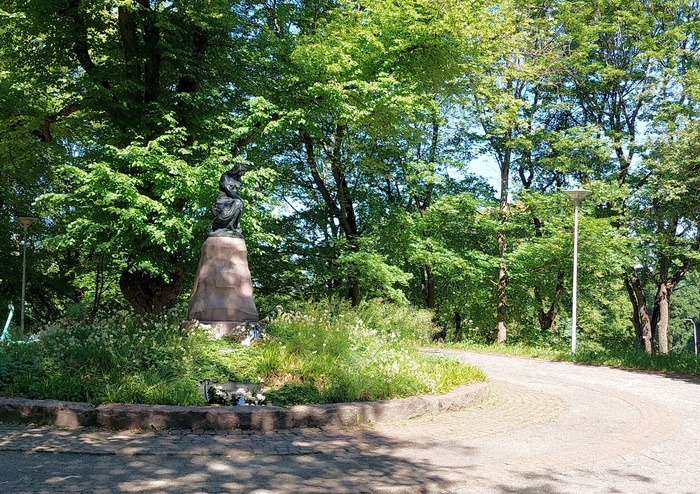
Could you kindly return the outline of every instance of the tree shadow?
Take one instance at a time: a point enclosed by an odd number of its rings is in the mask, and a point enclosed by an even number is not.
[[[609,369],[634,374],[638,374],[663,377],[669,379],[683,381],[692,384],[700,384],[700,375],[675,371],[668,371],[645,369],[638,369],[626,367],[620,367],[597,362],[576,361],[565,359],[551,359],[534,356],[510,355],[484,352],[484,353],[468,350],[464,350],[445,348],[433,348],[432,347],[422,349],[427,353],[440,353],[457,358],[466,363],[470,363],[469,358],[470,354],[509,359],[532,360],[545,363],[563,363],[579,367]]]
[[[692,374],[685,374],[677,372],[672,372],[638,369],[618,369],[624,372],[635,374],[641,374],[661,377],[672,380],[678,381],[682,381],[687,383],[696,385],[700,384],[700,376]]]
[[[650,476],[626,469],[597,470],[582,468],[558,470],[554,467],[529,471],[497,464],[490,465],[478,464],[478,450],[455,442],[448,444],[449,456],[436,456],[435,452],[445,447],[445,440],[440,438],[424,441],[417,453],[414,441],[392,439],[370,428],[350,430],[294,430],[271,433],[231,431],[225,435],[194,431],[115,433],[105,439],[101,431],[78,434],[73,431],[52,430],[35,433],[30,453],[26,451],[31,434],[3,440],[0,455],[3,471],[0,475],[0,492],[9,494],[23,492],[41,493],[68,492],[157,494],[162,493],[244,492],[249,493],[359,493],[392,492],[416,494],[443,493],[547,494],[643,492],[647,494],[665,494],[669,488]],[[459,467],[455,466],[454,458],[459,458]],[[678,494],[692,494],[679,489]]]
[[[410,441],[392,440],[370,429],[349,431],[345,430],[334,431],[304,430],[270,433],[239,431],[230,435],[207,435],[204,430],[182,434],[150,433],[123,435],[115,434],[111,441],[96,441],[92,434],[52,434],[49,441],[39,436],[30,453],[22,450],[22,441],[4,441],[0,459],[8,467],[0,479],[0,492],[104,492],[127,493],[197,492],[316,493],[408,492],[412,493],[451,492],[450,467],[437,467],[425,458],[406,459],[392,453],[405,447],[415,447]],[[466,445],[453,453],[467,458],[475,452]],[[425,452],[441,445],[438,439],[424,444]]]
[[[671,491],[680,494],[693,494],[696,490],[669,490],[669,486],[663,484],[650,476],[637,473],[633,471],[625,471],[618,469],[609,469],[602,471],[594,471],[589,469],[580,468],[564,473],[551,469],[541,472],[526,474],[521,474],[517,482],[496,484],[490,492],[495,492],[503,494],[559,494],[586,493],[627,494],[635,492],[642,492],[646,494],[666,494]]]

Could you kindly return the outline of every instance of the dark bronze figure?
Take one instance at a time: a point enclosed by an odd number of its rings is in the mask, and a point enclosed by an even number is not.
[[[243,164],[237,162],[231,169],[222,174],[219,183],[219,191],[213,211],[214,217],[208,229],[208,236],[215,237],[232,237],[243,238],[242,231],[240,225],[240,220],[244,207],[243,201],[237,193],[242,184],[242,176],[247,171],[247,167]]]

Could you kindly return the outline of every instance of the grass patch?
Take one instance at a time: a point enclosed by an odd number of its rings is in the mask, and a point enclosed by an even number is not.
[[[373,301],[356,310],[341,301],[301,305],[294,310],[280,311],[269,321],[266,339],[257,345],[246,347],[227,340],[210,340],[201,329],[180,327],[183,310],[174,310],[157,318],[121,313],[91,321],[62,320],[45,328],[33,344],[0,344],[0,395],[88,402],[96,404],[114,402],[155,404],[204,405],[199,386],[206,378],[213,382],[238,381],[258,383],[268,390],[266,403],[278,405],[308,404],[389,399],[420,394],[445,392],[457,385],[485,379],[481,371],[449,359],[420,354],[417,344],[427,344],[433,331],[430,313]]]
[[[251,360],[250,349],[238,345],[233,354],[222,354],[218,352],[226,343],[208,339],[202,330],[180,327],[181,315],[177,310],[161,316],[138,316],[128,313],[121,313],[87,322],[66,319],[48,326],[38,334],[39,342],[24,344],[5,344],[0,346],[0,394],[39,399],[53,399],[90,402],[96,404],[112,402],[186,405],[203,404],[203,399],[199,394],[199,384],[203,379],[222,380],[244,380],[251,377],[246,365]]]
[[[269,323],[268,332],[271,338],[265,349],[265,358],[257,362],[263,366],[258,368],[265,380],[275,388],[267,394],[271,403],[285,405],[314,402],[325,403],[356,401],[370,401],[433,393],[443,393],[460,384],[481,380],[485,377],[478,369],[444,358],[425,355],[417,350],[417,344],[426,344],[435,330],[428,312],[372,302],[353,310],[343,302],[327,302],[316,304],[307,304],[296,310],[279,312]]]
[[[700,359],[693,354],[683,353],[672,353],[665,355],[656,353],[649,355],[640,350],[606,349],[599,348],[593,349],[582,347],[578,348],[576,354],[572,354],[569,350],[530,346],[520,344],[512,345],[489,345],[470,343],[455,343],[444,346],[478,352],[545,359],[555,361],[563,361],[625,369],[630,369],[671,373],[693,376],[700,375]]]

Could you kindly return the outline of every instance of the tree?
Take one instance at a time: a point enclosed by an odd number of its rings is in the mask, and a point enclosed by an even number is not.
[[[697,269],[689,272],[682,282],[675,289],[676,297],[674,297],[674,303],[671,309],[671,321],[669,327],[670,351],[695,353],[695,346],[699,343],[696,337],[700,337],[700,328],[697,327],[700,320],[700,283],[698,283],[698,274]],[[697,335],[694,334],[694,330],[698,331]]]
[[[63,229],[53,240],[58,247],[94,253],[120,272],[121,292],[138,312],[159,311],[175,303],[196,254],[195,246],[204,229],[204,213],[216,189],[214,183],[227,161],[236,157],[262,123],[241,118],[242,111],[256,119],[255,111],[247,111],[242,81],[245,76],[235,62],[244,20],[231,10],[228,2],[155,2],[140,0],[118,3],[69,0],[58,2],[35,2],[29,5],[8,1],[1,5],[13,28],[2,32],[11,47],[2,53],[14,87],[26,88],[14,105],[11,117],[17,122],[15,133],[34,136],[66,164],[53,163],[55,177],[41,176],[52,183],[42,202],[46,211]]]
[[[651,176],[638,206],[646,208],[646,214],[635,217],[639,225],[647,234],[644,238],[644,247],[654,255],[646,258],[642,264],[656,287],[651,324],[656,333],[659,353],[669,353],[668,341],[671,295],[685,277],[700,261],[700,201],[697,174],[700,169],[696,148],[700,142],[700,129],[696,121],[681,130],[666,137],[667,141],[656,148],[649,166]]]
[[[484,71],[466,79],[467,109],[472,115],[478,131],[476,137],[481,139],[495,159],[500,169],[499,219],[501,226],[496,239],[501,259],[496,279],[497,301],[496,342],[505,343],[507,339],[508,288],[509,282],[507,255],[509,248],[507,234],[510,215],[509,200],[513,190],[513,172],[521,183],[521,187],[527,189],[539,185],[543,191],[562,184],[565,176],[555,168],[546,168],[538,155],[543,144],[559,122],[551,116],[553,103],[552,98],[554,77],[560,68],[563,55],[553,19],[557,7],[549,2],[525,2],[516,1],[498,5],[493,18],[498,25],[497,37],[487,44],[488,62],[483,65]],[[542,324],[551,326],[555,315],[551,310],[539,313]],[[541,231],[540,219],[534,217],[535,233]],[[537,287],[537,297],[542,295]]]
[[[616,181],[619,191],[611,195],[605,213],[621,216],[620,227],[630,228],[641,241],[640,248],[648,268],[659,271],[658,276],[647,276],[628,265],[625,282],[633,309],[633,321],[638,339],[645,351],[652,352],[652,337],[657,334],[660,352],[667,352],[666,329],[668,321],[666,305],[675,284],[684,276],[685,269],[664,275],[675,260],[655,256],[644,244],[652,235],[662,245],[673,245],[675,234],[666,219],[647,223],[635,221],[654,204],[648,202],[655,193],[646,189],[655,171],[644,160],[642,135],[654,133],[659,128],[653,122],[674,121],[693,107],[685,82],[697,51],[695,24],[698,10],[695,2],[665,3],[634,2],[634,6],[609,0],[582,3],[575,1],[562,3],[562,28],[568,38],[571,55],[568,59],[567,75],[561,81],[563,99],[567,104],[569,117],[580,126],[591,125],[598,129],[600,137],[611,144],[610,159],[599,168],[588,168],[587,177]],[[656,315],[649,314],[645,282],[654,279]]]
[[[514,327],[513,336],[517,339],[541,344],[561,342],[563,333],[568,341],[571,320],[566,321],[571,302],[571,288],[573,261],[573,213],[570,201],[562,192],[544,193],[526,190],[517,196],[512,206],[514,211],[510,223],[509,234],[513,240],[513,247],[508,259],[511,275],[511,290],[514,311],[509,315]],[[621,307],[622,285],[611,280],[620,279],[623,273],[622,266],[629,263],[632,241],[615,225],[619,218],[597,215],[599,198],[608,196],[609,185],[601,182],[590,182],[587,186],[594,192],[580,205],[579,222],[579,241],[578,306],[581,316],[577,322],[584,340],[590,343],[611,342],[613,333],[618,336],[625,330],[629,331],[629,324],[620,317]],[[543,218],[542,222],[533,222],[531,218]]]
[[[494,288],[491,282],[492,270],[498,265],[499,257],[492,240],[500,226],[492,214],[493,202],[476,198],[473,190],[460,193],[444,194],[439,197],[419,216],[414,218],[415,224],[412,230],[410,261],[419,266],[430,265],[435,279],[436,318],[447,328],[454,322],[454,339],[459,340],[464,339],[470,331],[481,337],[495,322],[493,311],[483,310],[494,297]],[[487,331],[483,339],[490,337]]]
[[[291,197],[289,218],[296,220],[320,259],[315,264],[326,272],[321,276],[327,288],[344,291],[354,304],[359,303],[363,291],[377,284],[376,273],[383,273],[381,286],[405,282],[405,275],[391,266],[374,248],[373,238],[366,238],[375,223],[399,202],[413,199],[407,177],[420,168],[436,166],[429,150],[416,161],[407,158],[405,149],[429,148],[435,128],[441,124],[439,98],[447,83],[458,72],[465,53],[475,49],[464,42],[469,13],[478,13],[478,4],[465,13],[461,2],[449,2],[439,5],[423,0],[407,2],[398,10],[392,2],[350,3],[341,9],[325,11],[310,23],[305,23],[298,35],[283,27],[275,31],[286,47],[275,52],[280,72],[273,78],[264,96],[279,115],[272,138],[255,152],[258,157],[269,160],[280,173],[281,193]]]

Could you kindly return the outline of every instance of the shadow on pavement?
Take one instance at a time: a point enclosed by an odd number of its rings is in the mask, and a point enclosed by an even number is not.
[[[502,494],[561,494],[584,493],[628,494],[632,492],[643,492],[647,494],[668,494],[668,487],[656,481],[650,476],[637,473],[618,470],[606,470],[603,475],[607,482],[601,482],[601,472],[584,469],[577,469],[566,474],[553,471],[542,473],[520,474],[519,479],[508,484],[503,483],[496,486],[488,492],[496,492]],[[681,491],[675,494],[692,494],[691,490],[686,492]]]
[[[331,492],[335,493],[388,492],[424,493],[437,492],[450,492],[449,468],[436,467],[428,462],[432,450],[441,445],[439,440],[425,444],[424,456],[409,459],[401,458],[391,453],[411,445],[404,441],[391,440],[372,430],[355,431],[351,433],[301,430],[288,433],[265,434],[260,433],[210,437],[211,447],[205,437],[190,434],[159,436],[155,433],[146,433],[123,439],[117,434],[106,444],[96,444],[89,434],[79,435],[71,431],[63,431],[65,435],[56,434],[48,442],[38,434],[31,453],[20,449],[27,438],[5,441],[0,456],[4,472],[0,477],[0,493],[33,492],[112,492],[117,493],[212,492],[299,493]],[[466,447],[454,453],[466,456],[474,453]],[[62,437],[67,447],[60,447]]]
[[[637,369],[619,369],[619,370],[633,374],[639,374],[662,377],[667,379],[681,381],[691,384],[700,384],[700,376],[696,375],[688,374],[683,374],[675,372],[670,372],[656,371]]]

